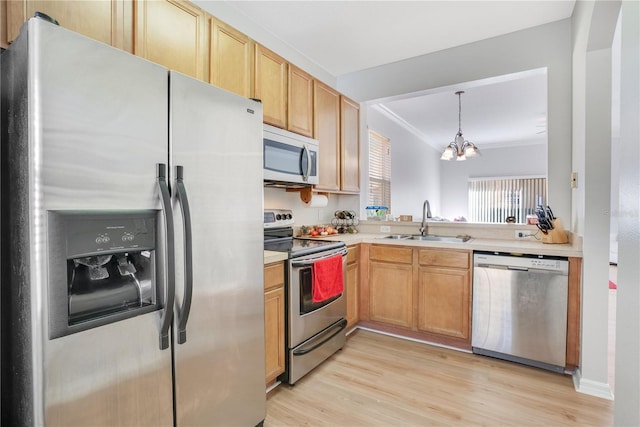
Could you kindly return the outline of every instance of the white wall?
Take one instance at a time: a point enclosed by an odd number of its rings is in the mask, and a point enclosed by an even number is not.
[[[527,145],[492,149],[481,149],[482,157],[470,159],[464,162],[441,162],[440,171],[441,216],[450,219],[461,216],[468,218],[468,178],[510,176],[547,176],[547,147],[543,145]]]
[[[391,170],[392,174],[391,183],[391,208],[393,216],[406,215],[413,215],[414,222],[421,220],[423,203],[425,199],[429,200],[433,216],[439,216],[441,211],[440,194],[440,168],[439,153],[415,135],[387,116],[375,107],[367,107],[367,121],[368,127],[391,139]],[[363,145],[363,151],[367,151],[368,143]]]
[[[264,187],[264,205],[265,209],[289,209],[293,210],[296,228],[303,225],[326,225],[330,224],[336,210],[353,210],[358,213],[359,199],[359,195],[340,195],[332,194],[329,196],[328,205],[322,208],[311,208],[306,206],[301,200],[298,192],[288,192],[284,189],[280,188],[274,188]]]
[[[554,212],[565,220],[565,225],[570,228],[571,194],[568,183],[571,169],[571,20],[564,20],[497,37],[349,74],[338,77],[337,84],[338,90],[361,102],[379,100],[390,97],[513,73],[546,67],[548,80],[548,153],[547,162],[548,166],[549,204],[554,207]]]
[[[621,57],[620,136],[621,146],[624,150],[618,163],[620,180],[619,207],[619,239],[616,338],[616,379],[615,426],[640,426],[640,323],[640,154],[640,3],[636,1],[623,1],[621,9],[622,20],[621,25],[622,53]]]
[[[578,186],[573,192],[573,208],[578,232],[583,234],[583,268],[581,342],[581,355],[580,368],[574,378],[578,391],[605,397],[613,397],[608,380],[608,326],[604,319],[608,319],[608,280],[611,175],[612,105],[612,44],[620,6],[620,2],[582,1],[577,3],[573,18],[574,34],[573,68],[574,72],[573,86],[574,108],[573,118],[574,170],[582,171]]]

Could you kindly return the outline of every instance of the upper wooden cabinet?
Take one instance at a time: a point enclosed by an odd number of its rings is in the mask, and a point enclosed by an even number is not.
[[[293,132],[313,138],[313,79],[310,75],[293,65],[289,63],[288,101],[287,129]]]
[[[352,192],[356,193],[360,191],[359,179],[360,175],[359,162],[359,104],[345,96],[341,96],[340,111],[341,118],[340,123],[341,134],[340,141],[341,145],[340,156],[340,189],[345,192]]]
[[[321,82],[314,80],[314,138],[319,141],[319,182],[315,189],[329,191],[340,191],[340,171],[339,167],[340,157],[340,95],[338,92]]]
[[[206,34],[205,28],[206,21],[204,12],[189,2],[177,0],[135,0],[135,4],[134,53],[151,61],[201,80],[206,80],[208,76],[204,69],[208,63],[208,50],[205,42]]]
[[[2,34],[2,46],[5,47],[16,38],[23,23],[38,11],[46,14],[57,20],[61,26],[91,38],[124,50],[131,51],[132,29],[132,6],[130,1],[122,0],[81,1],[14,0],[3,1],[2,7],[6,14],[6,21],[0,30]]]
[[[288,65],[286,61],[275,53],[256,43],[255,48],[254,98],[261,99],[263,108],[263,121],[271,125],[282,128],[286,128],[287,108],[287,73]]]
[[[217,86],[247,98],[252,97],[253,65],[253,42],[249,37],[214,18],[210,18],[209,24],[211,49],[210,56],[210,71],[209,82]]]

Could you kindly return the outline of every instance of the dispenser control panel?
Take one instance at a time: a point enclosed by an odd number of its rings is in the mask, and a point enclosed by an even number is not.
[[[71,258],[79,256],[86,256],[99,254],[105,252],[150,250],[155,248],[156,242],[156,211],[135,212],[84,214],[70,215],[65,218],[67,257]]]

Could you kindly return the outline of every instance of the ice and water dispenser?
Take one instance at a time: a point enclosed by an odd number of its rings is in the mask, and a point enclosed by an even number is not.
[[[49,277],[50,337],[55,338],[114,322],[156,310],[160,307],[159,295],[161,282],[157,273],[157,237],[156,233],[157,211],[113,212],[79,212],[58,211],[49,213],[50,247]]]

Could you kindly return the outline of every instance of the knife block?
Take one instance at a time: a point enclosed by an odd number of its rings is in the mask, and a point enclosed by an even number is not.
[[[553,229],[547,231],[547,234],[542,234],[541,242],[549,244],[557,244],[568,243],[568,237],[560,219],[557,218],[552,221]]]

